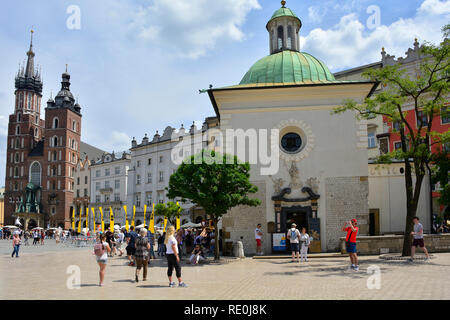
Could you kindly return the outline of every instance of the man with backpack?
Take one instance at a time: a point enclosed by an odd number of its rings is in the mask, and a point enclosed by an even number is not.
[[[299,245],[300,233],[298,229],[296,228],[297,224],[293,223],[292,222],[291,229],[289,229],[287,233],[287,237],[290,242],[290,246],[292,254],[292,262],[295,262],[295,257],[297,260],[297,262],[300,262],[300,258],[299,251],[300,253]]]
[[[130,229],[131,231],[127,233],[126,237],[127,241],[127,248],[126,246],[127,255],[129,262],[128,266],[135,266],[135,256],[134,258],[135,252],[135,239],[136,239],[138,235],[137,234],[134,230],[134,226],[131,226]]]

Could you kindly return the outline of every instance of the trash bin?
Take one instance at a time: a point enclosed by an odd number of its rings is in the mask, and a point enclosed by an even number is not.
[[[236,257],[241,258],[245,258],[243,246],[243,243],[240,241],[238,241],[233,244],[233,256]]]

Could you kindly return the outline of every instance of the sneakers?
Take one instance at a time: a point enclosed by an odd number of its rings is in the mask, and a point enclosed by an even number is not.
[[[170,282],[169,285],[170,289],[171,288],[175,287],[175,282]]]
[[[136,283],[139,282],[138,275],[135,275],[135,281]]]
[[[188,287],[184,282],[180,282],[182,283],[179,283],[178,287],[186,287],[184,288]]]
[[[355,271],[359,271],[359,266],[358,265],[354,267],[353,270]]]

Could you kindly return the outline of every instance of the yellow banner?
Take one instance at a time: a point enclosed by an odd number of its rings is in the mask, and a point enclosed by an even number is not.
[[[166,232],[167,221],[168,221],[167,217],[164,217],[164,232]]]
[[[137,207],[133,206],[133,214],[131,224],[131,226],[133,226],[134,228],[135,224],[135,216],[136,208]]]
[[[89,218],[88,220],[89,216],[89,209],[90,208],[86,207],[86,227],[89,232]]]
[[[98,231],[96,229],[95,212],[95,208],[93,207],[92,207],[91,208],[93,215],[93,230],[94,232]]]
[[[72,211],[72,231],[75,231],[75,208],[73,208]]]
[[[78,227],[78,233],[81,233],[81,228],[82,220],[81,222],[82,216],[82,210],[80,206],[79,220]]]
[[[180,216],[177,216],[176,221],[176,230],[179,230],[181,227],[180,220]],[[179,205],[178,201],[177,203],[176,203],[178,207]]]
[[[150,218],[149,227],[149,231],[153,233],[155,233],[154,226],[154,209],[155,205],[153,202],[152,207],[152,213]]]
[[[145,229],[146,225],[146,214],[147,206],[145,203],[144,208],[144,223],[143,224]]]
[[[101,228],[103,234],[104,232],[104,223],[103,212],[102,207],[99,207],[100,212],[101,216]]]
[[[125,226],[127,233],[129,230],[129,223],[127,213],[127,206],[125,205],[123,206],[125,213]]]
[[[114,232],[114,217],[112,208],[110,206],[110,228],[111,232]]]

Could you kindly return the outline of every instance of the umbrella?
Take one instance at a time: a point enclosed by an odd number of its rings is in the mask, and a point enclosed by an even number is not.
[[[189,222],[187,223],[182,225],[181,228],[193,228],[200,227],[203,225],[199,224],[201,223],[197,224],[191,222]]]
[[[121,229],[120,228],[120,225],[114,225],[114,229],[117,230]]]
[[[19,227],[15,226],[4,226],[3,228],[13,229],[17,229]]]
[[[41,227],[36,227],[31,230],[43,230],[43,228]]]
[[[49,230],[58,230],[58,228],[48,228],[50,229],[46,229]]]
[[[144,224],[141,224],[135,227],[137,229],[144,228]]]

